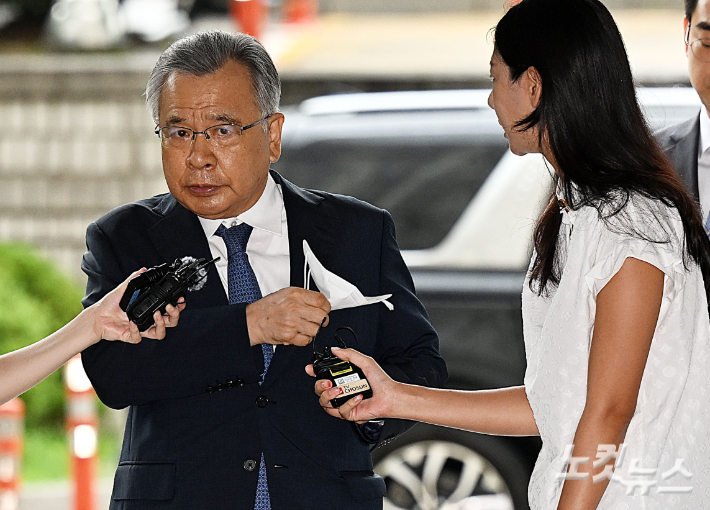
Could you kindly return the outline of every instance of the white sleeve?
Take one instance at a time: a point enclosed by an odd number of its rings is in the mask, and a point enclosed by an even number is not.
[[[672,299],[682,288],[684,284],[686,273],[683,260],[682,245],[675,236],[667,242],[652,242],[636,237],[616,233],[607,230],[598,238],[599,244],[596,251],[596,259],[591,268],[584,276],[585,282],[595,299],[601,290],[621,268],[626,259],[630,257],[649,263],[664,272],[664,298]]]

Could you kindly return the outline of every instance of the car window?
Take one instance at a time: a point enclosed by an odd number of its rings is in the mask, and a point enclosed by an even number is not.
[[[398,243],[402,249],[423,249],[435,246],[443,239],[474,196],[490,172],[506,151],[508,145],[501,136],[501,143],[463,144],[459,143],[407,144],[400,140],[390,145],[374,141],[360,140],[349,142],[335,140],[319,141],[284,150],[280,160],[273,168],[300,186],[353,196],[388,210],[395,220]]]
[[[507,186],[522,185],[523,176],[533,176],[537,183],[527,183],[514,203],[505,206],[519,216],[500,214],[502,203],[513,195],[503,189],[501,197],[492,198],[493,209],[483,214],[483,206],[473,208],[476,217],[463,217],[466,210],[491,172],[505,155],[508,146],[494,112],[479,98],[461,99],[482,106],[457,109],[405,109],[392,107],[391,111],[364,110],[356,113],[359,108],[347,109],[354,98],[368,106],[373,98],[386,105],[398,98],[422,97],[413,102],[422,108],[430,93],[403,93],[361,94],[320,98],[307,101],[308,108],[287,110],[281,159],[272,167],[299,186],[353,196],[390,211],[395,221],[399,246],[405,250],[428,250],[437,246],[437,258],[450,251],[470,254],[465,260],[459,255],[456,263],[447,255],[445,265],[488,268],[524,268],[530,250],[520,242],[503,251],[492,238],[529,238],[528,231],[539,211],[539,198],[546,195],[549,170],[535,164],[534,174],[513,169],[519,164],[510,159],[512,181]],[[638,93],[652,131],[697,115],[699,100],[692,89],[642,89]],[[452,232],[457,222],[466,230],[465,235]],[[419,262],[422,266],[439,265],[426,259]],[[464,250],[462,243],[457,238],[470,239]],[[481,231],[478,238],[471,234],[477,228]],[[518,228],[521,224],[527,225],[524,233]],[[487,91],[478,91],[483,99]]]

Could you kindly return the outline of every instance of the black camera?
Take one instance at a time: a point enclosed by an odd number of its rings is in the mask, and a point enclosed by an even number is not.
[[[333,407],[338,408],[350,399],[362,393],[363,399],[372,398],[373,392],[362,370],[356,365],[348,361],[342,360],[333,354],[330,346],[325,346],[322,353],[316,351],[316,343],[317,333],[313,340],[313,369],[317,379],[325,379],[330,380],[335,388],[339,388],[341,395],[330,400]],[[341,348],[348,347],[337,333],[342,330],[349,330],[355,338],[357,338],[353,330],[348,327],[342,327],[337,329],[334,336]]]
[[[165,263],[148,270],[131,279],[125,292],[120,302],[121,309],[125,311],[129,319],[136,324],[141,332],[150,328],[154,324],[153,315],[157,310],[165,315],[167,304],[177,305],[179,298],[185,296],[186,292],[200,290],[206,282],[207,267],[217,261],[219,257],[211,260],[188,257],[184,257],[174,261],[170,266]]]

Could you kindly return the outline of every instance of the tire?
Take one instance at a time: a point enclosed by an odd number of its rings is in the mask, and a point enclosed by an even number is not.
[[[483,435],[424,424],[419,424],[403,436],[373,452],[374,470],[386,481],[387,495],[384,502],[384,510],[528,510],[527,488],[533,464],[528,446],[507,438]]]

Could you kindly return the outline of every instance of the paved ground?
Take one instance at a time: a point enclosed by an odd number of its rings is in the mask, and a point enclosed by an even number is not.
[[[264,42],[274,55],[280,72],[285,78],[302,77],[333,77],[354,76],[398,79],[405,78],[469,78],[475,81],[487,77],[492,43],[491,29],[500,17],[500,12],[424,15],[330,15],[309,26],[275,27],[264,34]],[[676,10],[621,10],[613,13],[626,43],[634,71],[638,80],[646,82],[686,82],[686,68],[683,39],[683,14],[680,8]]]
[[[50,482],[44,483],[26,484],[23,488],[23,493],[20,500],[20,506],[21,510],[69,510],[73,508],[73,503],[72,488],[68,482]],[[112,486],[112,479],[106,479],[98,481],[97,488],[97,503],[96,510],[107,510],[110,502],[110,493]]]

